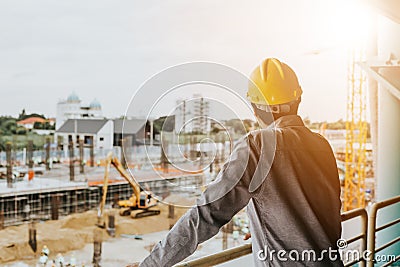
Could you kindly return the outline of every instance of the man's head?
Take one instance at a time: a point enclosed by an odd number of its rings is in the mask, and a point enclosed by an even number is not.
[[[298,82],[297,76],[291,68],[287,65],[274,58],[267,58],[258,66],[254,70],[250,75],[250,79],[247,96],[251,103],[256,116],[262,124],[268,125],[274,120],[286,115],[296,115],[301,98],[302,90]]]

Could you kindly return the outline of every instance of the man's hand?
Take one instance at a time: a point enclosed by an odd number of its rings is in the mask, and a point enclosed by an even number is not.
[[[243,240],[249,240],[247,239],[251,238],[251,233],[250,232],[248,233],[244,236]]]
[[[132,263],[132,264],[125,266],[128,267],[138,267],[140,263],[141,262],[135,262],[137,263]]]

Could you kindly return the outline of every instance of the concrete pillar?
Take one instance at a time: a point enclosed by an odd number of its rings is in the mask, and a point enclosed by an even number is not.
[[[150,120],[150,146],[153,146],[153,142],[154,128],[154,120]]]
[[[45,164],[47,172],[49,169],[50,171],[50,151],[51,141],[49,137],[46,138],[46,142],[45,159]]]
[[[13,186],[13,177],[12,154],[12,148],[11,143],[7,142],[6,145],[6,168],[7,182],[7,186],[8,188],[12,188]]]
[[[378,142],[378,84],[376,80],[368,75],[367,79],[369,100],[370,114],[370,127],[372,148],[373,158],[373,169],[376,178],[377,170],[377,164]],[[367,48],[366,55],[368,59],[375,58],[378,54],[378,48],[377,25],[377,15],[371,12],[371,16],[369,36],[369,40]],[[376,186],[374,191],[376,194]]]
[[[380,201],[395,196],[400,195],[400,100],[394,97],[389,91],[382,87],[379,92],[379,112],[378,119],[379,123],[378,130],[378,145],[379,149],[378,156],[378,162],[379,166],[377,176],[377,200]],[[380,73],[384,75],[391,70],[388,69],[386,70],[381,70]]]
[[[27,158],[28,164],[28,168],[31,169],[33,168],[33,140],[28,140]]]
[[[378,107],[379,112],[378,117],[378,150],[376,184],[377,189],[376,196],[378,201],[400,195],[400,100],[393,95],[383,86],[379,84]],[[386,18],[381,18],[381,22],[379,30],[378,47],[379,54],[382,58],[390,54],[400,59],[400,25]],[[400,217],[400,209],[398,203],[397,205],[378,212],[378,226],[384,224]],[[397,237],[400,230],[400,224],[385,230],[381,233],[377,234],[377,247]],[[385,77],[391,77],[391,82],[398,88],[400,88],[400,78],[393,68],[379,70],[379,74]],[[386,255],[391,254],[400,255],[400,244],[399,242],[385,250],[381,253]]]

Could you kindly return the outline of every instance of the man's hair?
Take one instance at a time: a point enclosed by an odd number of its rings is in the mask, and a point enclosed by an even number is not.
[[[287,112],[274,113],[270,113],[264,110],[258,108],[256,104],[252,103],[251,104],[254,110],[256,115],[266,124],[268,125],[272,123],[271,119],[275,120],[283,116],[290,115],[297,115],[299,105],[301,101],[301,97],[297,100],[287,104],[288,105],[290,106],[290,110]]]

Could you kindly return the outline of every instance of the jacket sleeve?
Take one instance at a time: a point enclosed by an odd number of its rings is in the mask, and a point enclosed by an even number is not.
[[[231,220],[233,216],[248,204],[251,196],[248,189],[249,184],[257,164],[257,154],[249,138],[244,138],[239,141],[230,157],[223,167],[221,171],[214,182],[210,183],[207,189],[202,195],[197,204],[185,213],[170,231],[165,238],[156,245],[149,256],[139,265],[140,267],[171,266],[180,262],[193,253],[199,244],[209,239],[218,233],[221,227]]]

